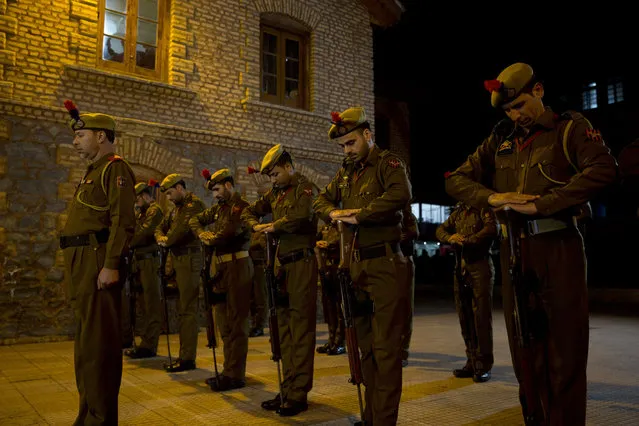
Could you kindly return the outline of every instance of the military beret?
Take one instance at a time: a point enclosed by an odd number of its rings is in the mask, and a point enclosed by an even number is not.
[[[331,119],[332,125],[330,128],[328,133],[329,139],[335,139],[343,136],[351,132],[367,122],[366,114],[364,108],[360,107],[353,107],[347,109],[341,113],[335,112],[331,112]]]
[[[212,187],[227,178],[232,177],[231,171],[227,167],[219,170],[212,174],[210,172],[208,169],[204,169],[201,174],[207,181],[207,185],[206,185],[208,189],[212,189]]]
[[[183,180],[183,178],[178,174],[176,173],[166,176],[160,185],[160,189],[162,193],[173,187],[179,182]]]
[[[141,195],[143,191],[144,191],[148,188],[156,187],[159,186],[157,181],[153,180],[155,179],[151,179],[147,182],[149,183],[141,182],[137,183],[134,188],[137,196]]]
[[[277,163],[282,155],[286,152],[281,144],[277,144],[270,149],[263,158],[261,166],[261,174],[268,174],[271,170]]]
[[[143,182],[140,182],[136,184],[134,188],[137,196],[141,195],[141,194],[144,190],[148,188],[148,186],[147,184]]]
[[[74,131],[83,129],[98,130],[106,130],[115,131],[116,124],[114,118],[108,115],[99,113],[88,113],[80,114],[77,108],[73,102],[67,99],[64,104],[71,117],[67,125]]]
[[[491,94],[491,105],[496,108],[515,99],[534,79],[534,72],[530,65],[523,63],[515,63],[504,69],[495,80],[485,80],[484,86]]]

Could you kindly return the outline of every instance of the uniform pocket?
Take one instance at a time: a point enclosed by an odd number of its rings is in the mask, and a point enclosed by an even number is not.
[[[495,189],[499,192],[509,192],[516,191],[518,180],[515,155],[511,154],[512,155],[495,156]]]

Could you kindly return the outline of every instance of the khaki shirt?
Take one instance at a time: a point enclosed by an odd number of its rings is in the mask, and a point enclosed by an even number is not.
[[[439,241],[447,243],[450,237],[456,233],[465,237],[466,241],[464,244],[464,257],[476,259],[480,259],[487,256],[492,242],[497,236],[497,224],[494,212],[489,208],[479,210],[470,206],[463,205],[455,208],[445,222],[439,225],[436,231],[436,236]]]
[[[196,215],[204,211],[206,207],[203,201],[189,191],[181,202],[175,203],[175,207],[169,213],[165,215],[160,225],[156,228],[155,235],[156,240],[160,237],[167,236],[166,247],[194,246],[199,245],[199,239],[192,232],[189,226],[189,220]]]
[[[189,225],[192,231],[196,236],[205,231],[204,227],[208,225],[213,224],[211,231],[214,235],[211,246],[215,247],[217,256],[229,253],[248,250],[251,232],[247,225],[241,219],[241,213],[250,204],[239,195],[236,191],[228,202],[223,200],[203,212],[196,215],[189,220]]]
[[[104,229],[109,229],[109,237],[106,248],[105,268],[119,269],[121,256],[126,249],[134,231],[135,223],[134,205],[136,198],[134,189],[135,177],[129,165],[121,158],[112,153],[108,153],[88,166],[86,173],[77,188],[74,195],[62,236],[73,236],[99,232]]]
[[[488,198],[493,193],[515,192],[542,196],[534,202],[541,216],[548,216],[560,213],[576,214],[580,205],[586,203],[601,190],[616,179],[617,167],[609,149],[580,113],[568,113],[558,117],[548,107],[525,136],[515,133],[504,136],[494,131],[460,167],[450,174],[446,180],[446,190],[453,197],[480,209],[489,207]],[[574,120],[567,146],[570,157],[580,171],[575,171],[566,157],[563,147],[564,131],[570,119]]]
[[[279,246],[278,253],[280,257],[296,250],[314,247],[317,228],[317,220],[312,208],[313,199],[316,194],[316,187],[305,177],[298,173],[294,174],[292,184],[285,188],[271,189],[254,203],[245,209],[241,218],[246,221],[250,229],[259,223],[257,219],[269,213],[273,213],[275,235],[279,237]]]
[[[130,244],[131,248],[156,247],[156,242],[154,236],[155,231],[157,227],[162,221],[164,215],[162,209],[156,202],[152,202],[147,209],[142,211],[138,217],[136,223],[135,233]]]
[[[368,157],[363,163],[356,165],[346,160],[333,179],[319,195],[314,204],[314,209],[325,222],[330,222],[329,213],[337,208],[348,209],[362,209],[356,216],[359,223],[358,230],[358,243],[360,248],[387,242],[392,243],[399,242],[401,237],[401,230],[402,212],[406,207],[412,197],[410,184],[406,172],[404,164],[397,156],[387,151],[381,151],[375,144]]]

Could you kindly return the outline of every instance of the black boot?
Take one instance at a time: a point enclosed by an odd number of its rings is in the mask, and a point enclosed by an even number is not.
[[[196,365],[194,360],[182,360],[178,358],[176,361],[169,365],[164,366],[165,371],[172,373],[186,371],[195,369]]]

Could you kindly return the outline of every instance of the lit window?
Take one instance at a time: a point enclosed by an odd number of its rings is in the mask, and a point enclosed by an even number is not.
[[[296,108],[307,109],[307,83],[306,58],[308,46],[308,34],[299,28],[299,24],[294,23],[280,16],[277,20],[269,19],[262,19],[261,44],[261,97],[263,101]]]
[[[624,100],[623,89],[623,83],[619,79],[611,81],[608,85],[607,91],[608,97],[608,104],[613,104]]]
[[[597,91],[595,82],[590,82],[587,86],[583,92],[582,96],[583,106],[583,110],[593,109],[597,108]]]
[[[154,79],[162,79],[164,55],[163,26],[167,21],[167,0],[100,0],[100,13],[98,51],[98,63],[102,67]]]

